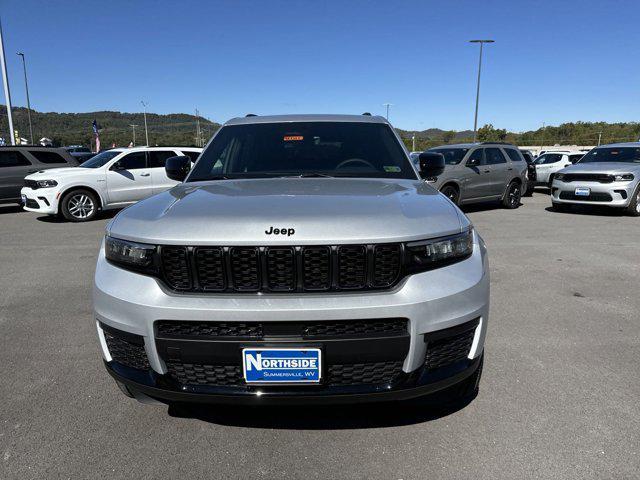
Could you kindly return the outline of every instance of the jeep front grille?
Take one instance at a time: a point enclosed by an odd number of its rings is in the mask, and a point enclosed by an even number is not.
[[[400,277],[402,260],[402,249],[400,244],[381,244],[376,245],[309,246],[299,247],[203,247],[161,246],[159,252],[161,279],[173,290],[187,292],[300,292],[380,289],[389,288],[396,284]]]

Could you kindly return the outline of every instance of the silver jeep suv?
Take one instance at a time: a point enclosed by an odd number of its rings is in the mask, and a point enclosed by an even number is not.
[[[347,402],[412,398],[438,392],[433,401],[474,395],[481,375],[489,308],[489,272],[485,244],[459,208],[419,178],[439,174],[445,165],[440,154],[422,153],[420,174],[412,167],[408,153],[392,127],[381,116],[297,115],[232,119],[220,128],[190,171],[188,157],[172,157],[165,162],[168,176],[185,182],[123,210],[109,224],[98,256],[94,287],[94,314],[105,366],[125,394],[145,402]]]
[[[606,145],[591,150],[575,164],[561,170],[555,174],[551,188],[552,207],[556,210],[565,210],[573,204],[596,205],[625,209],[629,215],[640,216],[640,142],[631,142]]]
[[[527,191],[528,171],[526,162],[522,154],[517,147],[507,143],[484,142],[479,143],[448,145],[433,148],[426,151],[440,153],[444,156],[446,165],[444,172],[435,178],[429,180],[435,188],[439,190],[453,202],[458,205],[479,202],[500,200],[505,208],[513,209],[519,207],[522,194]]]

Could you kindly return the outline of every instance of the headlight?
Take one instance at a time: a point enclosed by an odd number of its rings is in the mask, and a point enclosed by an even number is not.
[[[39,180],[38,179],[37,184],[39,188],[47,188],[54,187],[58,185],[57,181],[53,180]]]
[[[556,173],[553,178],[557,180],[558,180],[562,181],[564,178],[564,174],[560,173]]]
[[[634,175],[630,173],[626,173],[624,174],[617,174],[614,176],[614,180],[617,181],[630,181],[634,180]]]
[[[469,230],[463,233],[431,240],[407,243],[406,245],[407,261],[407,270],[413,273],[432,269],[460,261],[469,257],[473,252],[473,229],[469,227]]]
[[[117,239],[106,235],[105,240],[105,253],[107,260],[123,267],[140,271],[145,271],[152,272],[156,270],[154,255],[156,250],[156,246]]]

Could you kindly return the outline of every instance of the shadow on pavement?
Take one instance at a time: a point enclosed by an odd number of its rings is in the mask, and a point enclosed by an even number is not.
[[[558,211],[553,209],[553,207],[546,207],[545,211],[560,215],[572,215],[601,216],[621,217],[626,215],[625,209],[617,208],[593,206],[574,205],[563,211]]]
[[[67,220],[63,217],[58,215],[43,215],[37,217],[37,220],[46,223],[74,223]],[[114,217],[120,210],[107,210],[105,211],[100,211],[92,221],[103,219],[109,219]]]
[[[320,406],[316,405],[302,406],[245,406],[182,404],[173,404],[168,407],[168,414],[173,417],[190,418],[220,425],[254,428],[308,430],[333,430],[379,428],[402,426],[422,423],[438,419],[455,413],[468,405],[474,400],[475,396],[444,406],[436,406],[416,400],[408,402]]]

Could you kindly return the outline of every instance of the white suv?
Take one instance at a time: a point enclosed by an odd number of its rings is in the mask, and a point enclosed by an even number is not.
[[[25,185],[21,191],[24,210],[53,215],[60,214],[70,221],[78,222],[92,220],[99,210],[122,208],[152,195],[166,190],[179,183],[167,177],[164,166],[167,158],[184,155],[195,161],[203,149],[182,147],[136,147],[111,149],[98,154],[78,167],[52,169],[35,173],[25,177]]]
[[[586,152],[554,151],[548,151],[536,158],[535,162],[534,162],[536,170],[536,186],[545,186],[550,188],[554,178],[554,174],[562,169],[575,163],[583,157]]]

